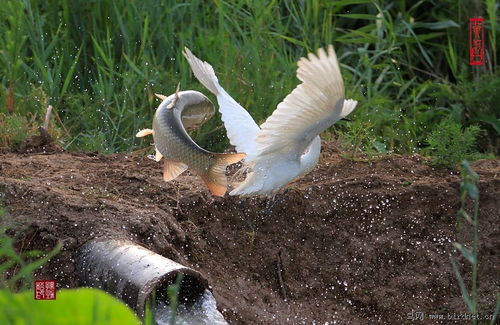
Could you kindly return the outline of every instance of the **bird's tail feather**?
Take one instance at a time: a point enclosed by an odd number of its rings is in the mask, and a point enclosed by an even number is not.
[[[266,178],[267,169],[255,168],[255,165],[247,166],[251,171],[247,174],[245,180],[237,184],[237,185],[228,195],[235,196],[233,195],[246,196],[251,195],[256,193],[260,193],[263,189]]]
[[[255,172],[250,172],[252,173],[247,174],[245,180],[237,184],[237,187],[232,190],[229,194],[229,195],[234,196],[236,195],[241,196],[251,195],[253,193],[257,192],[262,188],[262,184],[256,180],[260,179],[258,178]]]

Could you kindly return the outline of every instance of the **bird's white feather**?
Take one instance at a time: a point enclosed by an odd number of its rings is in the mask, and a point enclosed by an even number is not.
[[[218,85],[218,80],[216,76],[212,66],[208,63],[200,60],[191,52],[189,48],[185,47],[183,54],[187,60],[191,68],[193,73],[198,80],[211,92],[215,95],[219,93],[217,85]]]
[[[341,116],[341,118],[345,118],[348,115],[354,110],[358,103],[357,101],[352,99],[347,99],[349,100],[344,100],[344,105],[342,109]]]
[[[238,153],[246,153],[246,160],[250,160],[255,156],[256,150],[256,142],[255,140],[260,129],[248,112],[229,95],[220,85],[214,71],[213,67],[207,62],[203,62],[199,59],[187,48],[185,48],[184,55],[188,61],[195,76],[206,88],[216,95],[219,106],[219,110],[231,144],[235,146]]]
[[[342,118],[342,109],[344,105],[344,87],[335,52],[331,44],[328,48],[328,54],[322,49],[318,49],[318,56],[310,53],[307,58],[301,58],[298,63],[297,77],[302,81],[278,106],[271,116],[261,126],[261,130],[256,138],[258,156],[277,154],[281,155],[285,152],[296,157],[300,157],[310,144],[313,139],[323,131]]]
[[[321,146],[319,134],[339,120],[351,113],[358,103],[354,100],[344,100],[344,87],[336,55],[333,46],[329,45],[327,54],[324,49],[319,49],[317,55],[310,53],[307,58],[301,58],[298,63],[297,76],[301,82],[278,106],[271,116],[259,128],[248,112],[231,97],[220,85],[211,65],[198,59],[186,48],[184,54],[198,80],[217,96],[219,107],[231,144],[235,145],[237,152],[246,152],[245,168],[250,170],[245,180],[238,185],[229,195],[269,194],[274,193],[297,177],[311,170],[318,161]]]
[[[249,195],[257,193],[262,195],[273,194],[292,180],[299,174],[301,169],[300,162],[295,160],[291,160],[284,156],[278,156],[273,159],[260,159],[250,164],[251,170],[246,177],[244,181],[240,183],[237,187],[230,192],[230,195]],[[295,175],[291,179],[289,175]]]

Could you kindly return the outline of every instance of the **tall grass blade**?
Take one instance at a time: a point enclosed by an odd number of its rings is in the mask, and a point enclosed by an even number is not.
[[[451,261],[454,272],[458,282],[463,299],[465,302],[470,312],[473,312],[474,309],[472,301],[470,296],[467,290],[463,279],[460,273],[458,266],[454,257],[451,257]]]

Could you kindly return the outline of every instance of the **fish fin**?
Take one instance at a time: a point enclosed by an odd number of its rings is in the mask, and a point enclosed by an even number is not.
[[[169,181],[174,179],[187,169],[188,167],[187,165],[181,162],[170,160],[165,159],[164,164],[163,179],[168,182]]]
[[[236,163],[240,161],[244,158],[246,157],[246,153],[232,153],[230,154],[215,154],[217,161],[218,164],[223,164],[225,168],[225,166]]]
[[[153,134],[153,130],[151,129],[144,129],[140,131],[136,134],[136,137],[142,137]]]
[[[180,83],[178,83],[174,99],[173,100],[167,107],[168,109],[172,109],[176,104],[179,98]]]
[[[180,86],[180,82],[179,82],[176,89],[175,96],[175,100],[178,100],[179,96]]]
[[[246,153],[238,153],[234,154],[214,154],[216,161],[205,175],[202,175],[202,178],[206,184],[210,191],[214,196],[224,196],[226,192],[227,188],[227,181],[225,173],[226,167],[228,165],[233,164],[241,160],[246,157]]]
[[[220,179],[220,175],[216,175],[216,179],[212,179],[212,177],[208,176],[202,176],[202,178],[208,188],[212,194],[212,195],[222,197],[225,195],[227,189],[227,185],[222,183],[222,179]],[[225,175],[222,175],[223,179],[224,178],[223,182],[225,183],[226,182]]]
[[[155,146],[155,161],[157,161],[157,162],[161,160],[163,156]]]
[[[154,93],[156,94],[154,95],[158,98],[163,101],[164,100],[168,97],[167,96],[159,94]]]

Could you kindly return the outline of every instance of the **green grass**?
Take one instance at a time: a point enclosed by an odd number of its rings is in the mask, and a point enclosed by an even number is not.
[[[47,104],[54,105],[57,116],[54,128],[59,129],[58,138],[67,149],[107,152],[130,151],[149,145],[149,141],[134,138],[137,130],[150,126],[157,103],[153,93],[173,94],[179,81],[182,89],[194,89],[208,93],[193,77],[181,53],[183,46],[189,46],[194,53],[214,66],[222,86],[260,122],[270,115],[277,105],[298,83],[295,75],[296,61],[308,52],[331,43],[335,44],[340,60],[348,96],[361,102],[351,119],[371,125],[370,133],[379,147],[388,152],[410,153],[419,152],[426,146],[425,139],[443,120],[451,116],[464,126],[476,123],[487,131],[478,140],[479,150],[493,152],[498,149],[499,122],[498,91],[500,76],[497,65],[498,41],[498,5],[493,1],[376,1],[354,0],[328,1],[253,1],[195,0],[182,2],[153,0],[137,1],[75,1],[7,0],[0,8],[0,94],[1,100],[0,113],[33,116],[40,124]],[[468,67],[468,20],[469,16],[484,16],[486,21],[487,64],[483,67]],[[221,151],[228,143],[218,115],[191,135],[205,148]],[[329,130],[334,135],[349,130],[344,124]]]
[[[460,124],[449,119],[443,121],[428,136],[427,141],[429,144],[429,152],[432,157],[431,164],[436,165],[443,165],[449,167],[456,167],[462,160],[469,159],[477,155],[475,150],[476,144],[476,139],[481,130],[478,126],[472,125],[462,130]]]
[[[70,290],[56,290],[56,300],[45,301],[34,299],[33,283],[34,278],[33,273],[45,264],[60,251],[62,245],[58,245],[51,251],[46,253],[38,251],[18,252],[15,247],[16,238],[7,235],[5,225],[6,211],[0,200],[0,324],[10,325],[19,324],[134,324],[140,324],[136,315],[120,300],[98,289],[83,288]]]
[[[124,302],[101,290],[92,288],[64,289],[56,288],[56,299],[48,301],[36,300],[33,297],[34,272],[45,264],[61,250],[61,244],[57,245],[52,251],[46,253],[39,251],[18,252],[15,247],[16,238],[9,236],[6,231],[4,218],[9,218],[1,200],[0,202],[0,324],[10,325],[19,324],[118,324],[141,324],[149,325],[154,323],[150,306],[148,305],[144,321],[140,322],[138,317]],[[182,279],[182,273],[175,283],[168,287],[168,299],[171,303],[173,315],[171,324],[175,324],[175,313],[178,303],[178,295]]]
[[[460,271],[456,257],[450,254],[452,266],[464,301],[471,315],[477,315],[480,311],[478,307],[478,291],[477,284],[479,261],[479,191],[478,187],[479,177],[477,173],[471,168],[468,162],[465,160],[461,162],[462,178],[460,189],[461,207],[458,213],[457,219],[460,226],[465,220],[472,237],[471,248],[467,248],[466,245],[456,242],[452,243],[454,247],[471,266],[471,280],[470,291],[466,286],[464,278]],[[500,296],[498,293],[494,311],[490,314],[492,318],[489,324],[495,324],[500,311]],[[466,204],[469,198],[473,203],[472,213],[467,212]],[[470,322],[475,325],[479,322],[474,318]],[[481,322],[481,324],[486,324],[486,322]]]
[[[44,264],[59,251],[60,247],[56,247],[53,251],[43,256],[40,252],[33,251],[23,254],[18,253],[14,248],[12,239],[4,233],[0,233],[0,258],[2,262],[0,269],[2,276],[0,280],[0,323],[8,325],[13,324],[124,324],[140,324],[136,315],[123,302],[100,290],[87,288],[68,290],[57,290],[57,299],[50,301],[38,301],[33,299],[33,272]],[[14,269],[15,265],[19,266],[18,271],[9,278],[5,278],[5,271]]]

